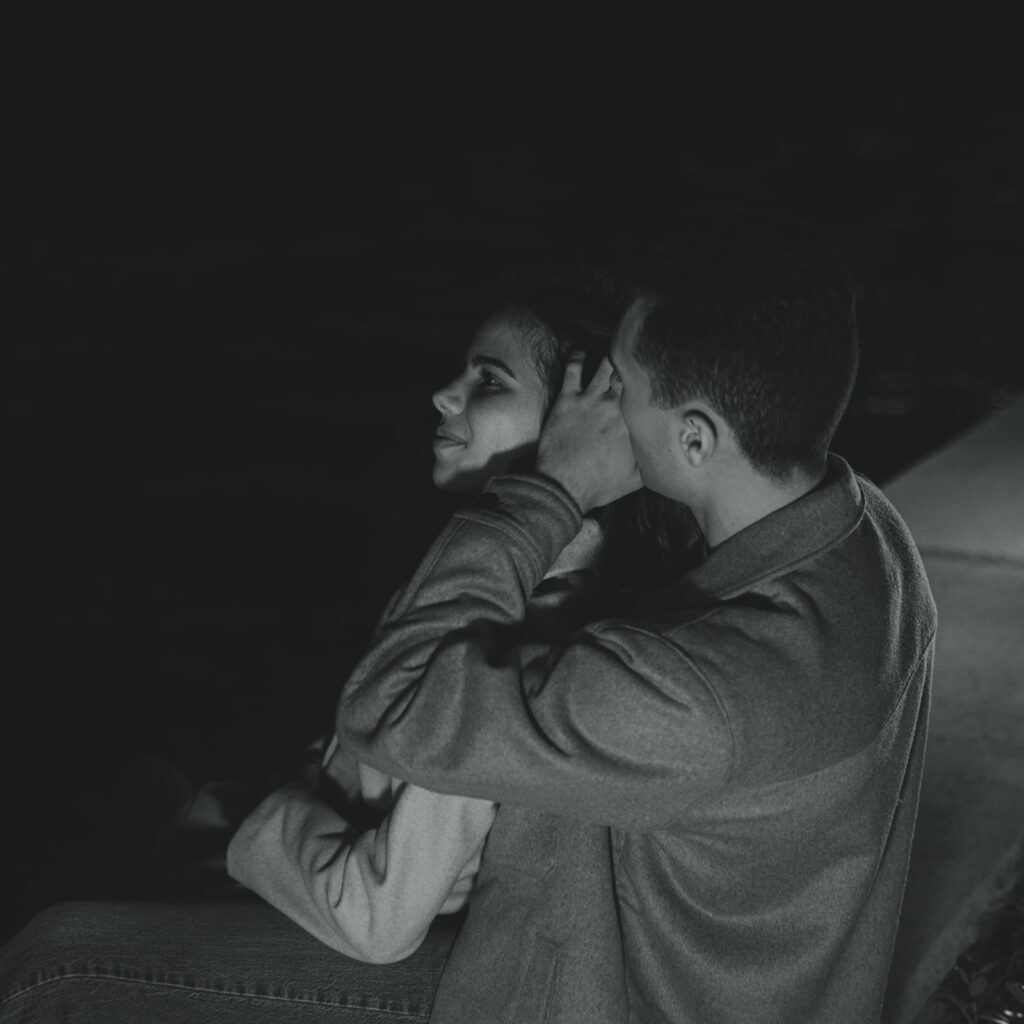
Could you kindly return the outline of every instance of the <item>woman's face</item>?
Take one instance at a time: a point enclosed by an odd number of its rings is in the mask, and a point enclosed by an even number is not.
[[[468,348],[463,372],[433,395],[433,404],[442,416],[433,441],[434,458],[433,481],[440,489],[464,493],[481,491],[491,477],[504,471],[514,457],[534,454],[547,404],[547,389],[535,366],[529,337],[504,315],[498,314],[484,323]]]

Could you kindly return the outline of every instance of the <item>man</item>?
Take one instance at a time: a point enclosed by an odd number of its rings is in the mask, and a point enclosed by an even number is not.
[[[880,492],[827,449],[852,387],[858,358],[852,296],[846,274],[811,232],[789,225],[740,219],[713,234],[669,284],[643,290],[624,316],[606,364],[586,388],[574,363],[541,435],[537,475],[498,477],[480,502],[455,515],[397,602],[341,697],[337,728],[363,762],[431,789],[499,801],[467,919],[441,981],[433,1014],[440,1021],[822,1022],[859,1024],[878,1019],[906,873],[923,760],[936,611],[907,529]],[[705,534],[707,559],[674,584],[642,596],[622,619],[598,621],[551,649],[506,641],[502,627],[521,618],[526,598],[589,511],[635,488],[639,482],[689,506]]]

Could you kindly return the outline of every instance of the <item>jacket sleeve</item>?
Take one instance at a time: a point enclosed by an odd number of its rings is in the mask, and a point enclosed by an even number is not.
[[[333,949],[359,960],[384,964],[407,957],[418,948],[436,914],[458,910],[466,901],[478,866],[481,849],[495,814],[490,802],[441,795],[401,782],[395,784],[394,805],[378,827],[361,833],[301,783],[293,783],[271,793],[243,823],[228,846],[227,872]]]
[[[522,620],[527,598],[581,521],[578,508],[562,487],[538,477],[509,477],[494,480],[480,503],[458,514],[439,537],[376,635],[370,649],[346,685],[338,708],[337,729],[363,762],[433,790],[508,802],[626,828],[656,827],[672,820],[683,804],[726,781],[733,753],[728,723],[712,689],[681,650],[656,631],[631,622],[597,622],[552,646],[517,642],[515,624]]]

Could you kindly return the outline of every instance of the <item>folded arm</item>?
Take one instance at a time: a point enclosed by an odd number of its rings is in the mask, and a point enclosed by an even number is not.
[[[469,894],[479,861],[480,851],[494,817],[494,805],[486,801],[439,795],[402,782],[395,785],[393,806],[377,828],[360,832],[300,782],[277,789],[244,821],[228,847],[228,872],[329,946],[355,959],[380,963],[396,961],[416,951],[436,914],[460,909]]]

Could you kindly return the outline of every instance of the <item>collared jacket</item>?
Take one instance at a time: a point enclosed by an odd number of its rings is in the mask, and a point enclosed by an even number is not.
[[[906,527],[881,493],[834,455],[818,488],[729,538],[683,579],[644,597],[624,617],[597,621],[554,645],[523,642],[510,627],[523,617],[526,598],[580,522],[580,511],[562,487],[538,477],[499,477],[478,503],[457,514],[427,555],[343,692],[336,725],[363,762],[433,790],[499,801],[467,917],[441,981],[432,1019],[441,1022],[737,1024],[863,1024],[878,1019],[905,880],[923,763],[936,615],[924,571]]]

